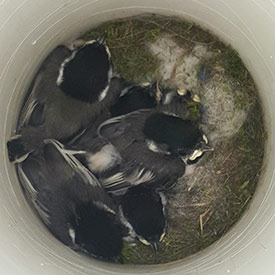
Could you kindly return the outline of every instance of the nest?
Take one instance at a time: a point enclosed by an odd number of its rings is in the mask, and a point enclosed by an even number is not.
[[[134,264],[159,264],[181,259],[197,252],[209,246],[227,232],[242,215],[253,195],[262,169],[264,146],[266,137],[261,106],[253,80],[236,51],[220,42],[217,38],[192,23],[172,18],[153,15],[149,15],[113,22],[109,22],[94,29],[85,34],[82,39],[93,39],[104,32],[111,51],[115,67],[120,75],[128,80],[136,83],[159,80],[163,85],[181,89],[190,89],[202,99],[200,104],[190,104],[189,109],[190,118],[197,121],[209,138],[210,142],[214,147],[214,152],[206,154],[193,168],[193,173],[178,180],[177,185],[167,193],[168,200],[167,213],[167,234],[163,241],[157,254],[150,248],[138,243],[134,245],[125,243],[123,251],[124,262]]]

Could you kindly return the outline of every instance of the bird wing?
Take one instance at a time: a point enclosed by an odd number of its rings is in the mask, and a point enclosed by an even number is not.
[[[112,117],[126,114],[142,109],[150,109],[155,108],[157,104],[156,101],[153,96],[151,96],[149,87],[134,86],[130,86],[132,87],[125,88],[121,93],[120,97],[116,103],[112,106],[111,106],[110,110]]]
[[[43,73],[44,72],[40,71],[35,78],[35,79],[28,97],[21,111],[20,118],[18,125],[18,129],[20,129],[23,125],[27,125],[31,119],[33,112],[37,113],[33,117],[33,122],[37,121],[36,122],[34,126],[41,124],[36,117],[39,115],[40,119],[39,118],[40,122],[42,118],[41,114],[42,113],[38,114],[37,111],[42,109],[40,107],[35,111],[39,104],[35,97],[35,92],[39,86],[43,77]]]
[[[112,118],[104,122],[99,126],[97,131],[98,135],[99,135],[107,139],[117,138],[118,137],[124,134],[134,126],[135,128],[139,128],[143,126],[143,123],[146,118],[151,111],[152,110],[144,109],[143,110],[139,110],[128,114]]]
[[[52,83],[55,85],[55,82],[57,78],[60,65],[63,60],[69,55],[70,51],[64,46],[59,46],[55,48],[45,60],[38,70],[36,74],[33,82],[29,90],[27,98],[24,104],[21,112],[20,119],[18,125],[18,130],[24,125],[38,126],[43,124],[44,120],[43,115],[44,111],[44,107],[46,100],[50,93],[55,92],[50,90],[47,84]],[[53,80],[48,83],[48,82],[49,79]]]
[[[100,180],[101,183],[108,192],[114,193],[123,191],[128,189],[128,188],[142,184],[147,184],[151,181],[154,180],[155,176],[154,172],[150,170],[143,167],[137,167],[133,169],[128,169],[127,171],[123,172],[119,172],[114,174],[109,177]]]
[[[18,164],[17,169],[18,174],[21,185],[22,185],[26,195],[29,200],[35,208],[42,219],[47,225],[50,224],[50,220],[49,211],[47,207],[41,203],[38,197],[38,192],[41,191],[44,193],[47,193],[47,187],[45,184],[45,179],[43,173],[43,168],[41,163],[33,158],[30,157],[26,160]],[[44,190],[40,190],[41,186]]]
[[[123,147],[134,140],[138,140],[143,139],[142,133],[144,122],[149,115],[152,111],[147,109],[143,109],[124,115],[112,118],[104,122],[98,127],[97,134],[105,139],[110,142],[120,150],[120,147]]]
[[[62,180],[71,181],[74,176],[77,175],[81,178],[83,182],[94,187],[98,187],[101,186],[99,182],[95,176],[77,160],[74,156],[74,154],[80,153],[77,151],[66,150],[63,145],[59,142],[55,140],[45,140],[46,145],[44,149],[44,154],[46,162],[48,166],[58,178],[58,176],[62,170]]]
[[[100,179],[101,184],[110,192],[116,192],[124,190],[130,187],[136,186],[141,184],[148,187],[156,188],[160,190],[170,188],[175,184],[177,179],[183,175],[185,171],[185,164],[179,158],[172,156],[153,152],[148,149],[144,143],[140,142],[135,142],[120,152],[121,156],[121,163],[118,168],[113,169],[113,172],[109,173],[102,179]]]
[[[108,212],[114,216],[116,213],[116,206],[96,178],[71,155],[69,151],[66,151],[60,143],[53,140],[47,140],[44,150],[32,154],[23,162],[18,165],[18,173],[20,181],[25,191],[26,195],[48,228],[60,241],[73,248],[75,247],[75,242],[73,229],[74,219],[76,214],[75,209],[83,203],[92,202],[96,207]]]

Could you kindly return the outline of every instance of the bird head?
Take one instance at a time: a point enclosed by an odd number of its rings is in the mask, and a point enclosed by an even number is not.
[[[201,145],[205,144],[204,136],[200,130],[192,121],[188,120],[184,120],[177,116],[172,114],[167,114],[159,112],[153,114],[146,120],[143,131],[145,136],[147,140],[152,141],[155,146],[153,147],[161,148],[160,152],[166,151],[166,154],[171,154],[182,157],[188,156],[192,154],[196,149],[201,149]],[[204,151],[208,149],[205,147]]]
[[[184,89],[178,89],[177,91],[177,95],[184,98],[187,101],[193,100],[192,101],[200,103],[201,102],[199,96],[195,94],[190,90]]]
[[[159,251],[158,250],[159,245],[157,244],[162,241],[165,236],[165,232],[163,231],[164,232],[160,235],[158,234],[151,236],[147,237],[146,239],[140,236],[138,236],[139,241],[145,245],[150,246],[154,249],[155,252]]]
[[[122,246],[122,232],[121,225],[117,222],[116,213],[112,210],[106,206],[105,207],[101,205],[100,208],[92,203],[88,203],[77,207],[75,210],[75,215],[72,222],[71,236],[73,236],[72,240],[79,249],[82,252],[97,259],[103,260],[107,261],[118,262],[120,257]]]
[[[190,154],[189,155],[187,161],[188,164],[192,164],[196,162],[198,159],[202,157],[205,152],[210,152],[214,150],[214,148],[210,146],[207,138],[205,134],[203,134],[201,139],[196,145],[194,148],[193,152]]]
[[[109,50],[104,41],[105,38],[102,36],[96,40],[88,41],[81,46],[75,49],[69,57],[64,60],[59,69],[59,75],[57,79],[57,84],[64,93],[76,99],[86,102],[93,103],[97,101],[101,101],[106,97],[111,78],[112,77],[113,67],[111,60],[111,55]]]

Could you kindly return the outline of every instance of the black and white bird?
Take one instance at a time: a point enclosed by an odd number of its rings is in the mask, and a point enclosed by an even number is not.
[[[122,247],[122,225],[119,218],[117,205],[114,202],[90,171],[81,165],[79,161],[71,155],[66,153],[59,141],[47,140],[44,148],[39,152],[32,153],[24,162],[18,164],[18,174],[21,183],[29,200],[46,226],[56,238],[66,245],[77,251],[85,253],[95,258],[110,261],[116,261],[119,259]]]
[[[173,106],[172,102],[179,101],[183,106],[186,102],[191,101],[200,102],[199,97],[188,90],[178,90],[166,87],[162,87],[158,82],[152,84],[148,83],[144,83],[140,85],[135,85],[127,87],[123,89],[117,102],[111,106],[110,111],[112,117],[124,115],[141,109],[152,109],[158,106],[168,105]]]
[[[151,245],[156,252],[158,249],[158,243],[161,242],[165,235],[165,230],[166,222],[165,215],[166,199],[164,194],[153,189],[147,188],[140,185],[128,189],[126,193],[118,198],[120,205],[120,211],[121,219],[125,226],[129,228],[130,235],[132,238],[136,238],[142,243],[146,245]]]
[[[159,190],[171,188],[178,178],[184,175],[186,161],[193,161],[200,156],[206,151],[210,150],[206,136],[190,121],[182,119],[174,115],[168,114],[154,110],[140,110],[126,115],[112,118],[104,122],[99,126],[97,138],[91,138],[89,132],[83,134],[71,149],[78,151],[83,156],[79,156],[88,168],[99,177],[100,181],[109,192],[118,193],[131,187],[136,186],[141,184],[147,187]]]
[[[169,115],[153,110],[140,110],[129,114],[109,119],[100,125],[98,129],[98,137],[93,137],[88,131],[77,139],[70,149],[72,154],[78,154],[79,159],[97,176],[100,182],[108,192],[118,199],[120,205],[121,219],[130,230],[130,236],[138,238],[143,244],[150,245],[156,250],[158,242],[162,240],[165,234],[165,202],[164,195],[159,191],[171,188],[176,182],[178,178],[184,175],[185,169],[185,162],[184,157],[192,157],[195,150],[203,150],[204,136],[190,121],[185,121],[173,115]]]
[[[137,85],[130,86],[122,90],[122,91],[118,100],[115,104],[111,106],[110,111],[112,117],[119,116],[141,109],[151,109],[156,107],[158,103],[155,97],[155,89],[154,85],[153,85],[148,84],[143,86]]]
[[[98,40],[88,41],[83,45],[71,51],[65,46],[59,46],[53,50],[43,63],[35,78],[31,92],[23,108],[20,118],[17,134],[10,139],[7,144],[10,162],[19,162],[24,160],[30,152],[43,146],[43,140],[51,138],[65,142],[86,128],[88,124],[92,124],[95,119],[100,120],[100,117],[119,96],[125,84],[123,80],[117,77],[113,77],[113,69],[110,52],[104,42],[104,38]]]

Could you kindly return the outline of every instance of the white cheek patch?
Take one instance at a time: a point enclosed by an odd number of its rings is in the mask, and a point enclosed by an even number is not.
[[[77,51],[78,52],[77,50],[73,52],[71,56],[65,59],[61,65],[59,70],[59,74],[56,82],[58,86],[60,86],[64,79],[63,74],[64,73],[64,69],[65,65],[71,61],[76,55]]]
[[[91,40],[89,41],[88,41],[84,44],[87,45],[93,44],[97,41],[95,40]]]
[[[174,92],[169,92],[165,97],[162,103],[164,105],[170,104],[172,100],[174,97]]]
[[[106,45],[105,48],[105,49],[108,55],[109,61],[111,58],[111,54],[109,49]]]
[[[98,201],[94,201],[93,204],[97,206],[99,208],[105,211],[113,214],[116,215],[116,212],[105,204],[101,203],[103,202]]]
[[[82,47],[86,42],[85,40],[81,39],[76,39],[78,40],[71,41],[67,43],[63,44],[72,51],[73,51],[78,48]]]
[[[70,237],[71,237],[73,244],[75,244],[75,230],[71,228],[70,227],[68,232]]]
[[[167,200],[166,197],[163,192],[158,192],[159,196],[160,196],[161,202],[163,206],[163,213],[167,204]]]
[[[165,114],[166,114],[166,115],[175,117],[179,118],[179,115],[176,114],[171,112],[165,111],[161,112]]]
[[[125,217],[121,206],[119,206],[119,217],[122,224],[127,228],[129,232],[128,231],[128,236],[124,237],[123,239],[126,241],[133,241],[136,237],[137,235],[132,226]]]
[[[110,68],[108,72],[108,84],[105,88],[99,95],[99,101],[102,101],[107,95],[110,85],[110,81],[112,77],[113,73],[113,70],[111,65]]]
[[[156,153],[161,153],[163,154],[170,155],[170,152],[163,150],[160,148],[158,146],[153,140],[146,139],[146,144],[148,149],[153,152]]]
[[[147,139],[146,142],[147,148],[151,151],[156,153],[160,153],[161,152],[157,145],[154,141],[150,140]]]
[[[166,235],[165,231],[161,236],[159,240],[161,242],[165,236]]]
[[[127,87],[122,90],[120,94],[120,97],[124,96],[126,94],[134,87],[136,86],[129,86],[131,87]]]
[[[106,170],[112,167],[116,164],[120,162],[121,158],[119,153],[117,151],[113,145],[109,144],[104,146],[103,146],[101,150],[95,154],[89,155],[87,159],[88,163],[89,169],[94,172],[101,172]]]
[[[104,90],[100,93],[99,97],[99,101],[101,101],[107,96],[108,88],[109,90],[109,85],[107,85]]]

